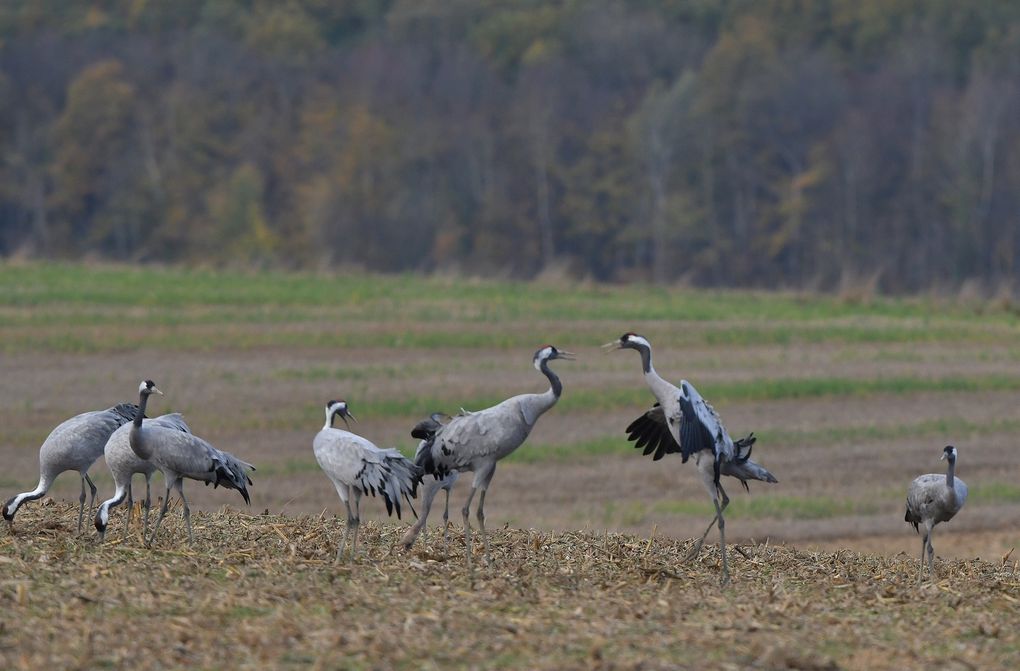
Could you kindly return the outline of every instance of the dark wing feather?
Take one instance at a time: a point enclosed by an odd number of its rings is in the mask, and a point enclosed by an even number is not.
[[[656,403],[652,408],[634,420],[626,429],[629,441],[636,441],[634,447],[639,449],[643,448],[643,455],[654,454],[653,460],[660,460],[664,455],[681,451],[669,430],[664,413],[660,405]]]

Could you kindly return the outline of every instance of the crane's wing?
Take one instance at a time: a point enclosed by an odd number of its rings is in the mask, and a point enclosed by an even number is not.
[[[70,469],[89,468],[98,457],[103,455],[105,446],[113,432],[126,422],[123,415],[111,408],[106,410],[82,413],[66,420],[53,429],[40,448],[40,455],[44,454],[55,463],[61,463]]]
[[[363,492],[374,496],[377,492],[383,496],[389,515],[395,510],[399,519],[401,514],[400,501],[402,497],[408,500],[416,494],[417,484],[420,480],[420,471],[417,466],[394,449],[380,449],[365,438],[349,432],[330,428],[320,430],[313,443],[314,452],[319,465],[334,483],[353,485]]]
[[[691,384],[684,380],[681,384],[681,392],[679,399],[682,416],[680,431],[682,452],[684,462],[692,455],[702,450],[710,450],[714,455],[724,451],[728,437],[716,412],[701,396]],[[732,441],[728,442],[732,453]]]
[[[652,408],[637,418],[626,429],[629,441],[636,441],[634,447],[639,449],[644,448],[643,455],[654,454],[653,460],[659,460],[666,454],[681,452],[681,446],[677,444],[669,428],[665,413],[660,404],[656,403]]]
[[[180,413],[170,413],[154,418],[145,420],[146,424],[156,425],[186,433],[191,433],[190,428],[184,420]]]
[[[117,416],[121,424],[132,421],[140,408],[136,404],[128,403],[121,403],[104,411]]]
[[[148,428],[149,436],[156,446],[152,460],[157,465],[166,467],[188,478],[203,481],[216,487],[223,486],[238,490],[246,502],[251,504],[246,485],[253,484],[247,474],[247,470],[255,470],[251,465],[238,459],[231,454],[216,448],[201,438],[175,428],[155,425]]]
[[[495,455],[500,449],[504,453],[517,447],[526,439],[530,428],[515,397],[487,409],[454,417],[437,432],[430,451],[431,463],[425,463],[425,472],[444,477],[454,470],[461,471],[471,470],[475,461]]]

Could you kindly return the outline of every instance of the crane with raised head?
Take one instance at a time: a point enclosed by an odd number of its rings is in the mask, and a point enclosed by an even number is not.
[[[534,353],[533,366],[549,380],[550,388],[544,393],[521,394],[507,399],[496,405],[476,412],[463,412],[438,429],[429,448],[419,452],[416,462],[424,472],[442,480],[452,472],[474,472],[471,488],[462,511],[468,567],[471,571],[472,542],[469,517],[470,505],[476,492],[480,492],[476,515],[484,545],[486,562],[491,563],[488,539],[484,523],[484,505],[486,493],[492,480],[498,461],[513,452],[526,440],[539,418],[556,404],[562,393],[562,384],[559,378],[549,367],[549,362],[559,359],[572,360],[574,355],[548,344]]]
[[[730,500],[721,484],[720,477],[724,475],[738,478],[746,489],[748,480],[758,480],[773,483],[778,481],[768,470],[750,459],[751,451],[756,439],[752,434],[736,442],[730,437],[718,414],[686,379],[678,387],[659,376],[652,365],[651,343],[644,337],[630,332],[603,346],[607,350],[632,349],[640,353],[644,377],[657,402],[627,427],[628,439],[636,442],[635,447],[644,449],[643,454],[653,456],[653,460],[660,460],[665,454],[680,453],[684,464],[693,456],[696,468],[715,508],[715,516],[687,558],[697,556],[709,531],[718,521],[724,585],[730,581],[726,552],[724,512]]]
[[[948,460],[947,470],[945,474],[925,474],[914,479],[909,487],[906,502],[905,521],[910,524],[919,532],[919,526],[924,526],[918,578],[919,583],[923,576],[926,550],[927,551],[929,574],[933,574],[934,551],[931,541],[934,525],[951,520],[962,508],[967,498],[968,488],[964,481],[955,477],[955,468],[958,454],[955,446],[949,445],[944,448],[941,460]]]

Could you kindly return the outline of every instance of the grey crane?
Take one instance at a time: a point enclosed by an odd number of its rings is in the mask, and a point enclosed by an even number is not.
[[[255,470],[254,466],[214,447],[203,439],[174,427],[143,423],[143,416],[150,396],[154,394],[163,395],[151,380],[143,380],[139,386],[139,411],[134,418],[129,433],[129,442],[131,449],[138,458],[152,462],[163,474],[167,490],[151,536],[145,542],[149,547],[155,539],[162,520],[167,510],[171,488],[176,489],[183,505],[183,516],[187,526],[189,543],[193,543],[193,535],[190,520],[190,509],[183,491],[183,480],[186,478],[238,490],[247,504],[251,504],[246,485],[252,484],[247,472]]]
[[[384,498],[388,515],[395,511],[399,520],[401,516],[401,497],[409,502],[417,493],[417,485],[420,481],[420,470],[396,449],[381,449],[365,438],[349,431],[333,427],[334,417],[339,416],[350,429],[348,418],[357,421],[350,412],[346,400],[329,400],[325,406],[326,422],[313,441],[313,451],[321,468],[333,484],[347,511],[347,524],[337,549],[336,562],[341,560],[349,536],[353,530],[350,559],[356,557],[358,532],[360,524],[360,497],[367,492],[374,496],[377,492]]]
[[[449,499],[451,490],[459,476],[459,471],[453,470],[441,479],[430,478],[425,484],[420,513],[417,521],[407,531],[400,542],[409,550],[418,536],[425,528],[430,510],[435,497],[440,490],[445,491],[445,503],[443,516],[444,542],[447,555],[449,550]],[[412,437],[419,438],[420,442],[416,451],[415,460],[419,459],[424,451],[430,449],[436,433],[444,424],[449,422],[451,418],[441,413],[434,413],[414,426],[411,432]]]
[[[927,549],[929,574],[933,574],[933,564],[934,552],[931,540],[934,525],[951,520],[962,508],[965,503],[968,493],[967,485],[960,479],[955,477],[955,469],[957,458],[957,449],[951,445],[944,448],[941,460],[948,460],[947,474],[926,474],[913,479],[907,494],[905,521],[913,525],[917,533],[921,524],[925,529],[922,540],[918,581],[923,579],[925,552]]]
[[[39,449],[40,478],[35,490],[18,494],[6,501],[2,513],[12,531],[14,518],[21,505],[28,501],[39,499],[45,495],[58,475],[67,470],[77,471],[81,478],[81,492],[79,500],[78,532],[81,532],[84,509],[86,482],[91,490],[89,515],[91,515],[95,500],[96,488],[88,474],[89,467],[103,454],[104,447],[110,435],[120,426],[134,418],[138,406],[126,403],[103,410],[82,413],[63,422],[51,431]]]
[[[709,531],[718,522],[723,573],[722,584],[729,583],[729,576],[724,532],[725,526],[724,512],[730,500],[720,482],[721,474],[739,479],[747,491],[747,480],[760,480],[774,484],[778,480],[767,470],[749,458],[756,438],[752,434],[735,442],[730,437],[716,412],[687,380],[681,380],[679,388],[660,377],[652,366],[651,343],[643,336],[630,332],[603,346],[606,350],[633,349],[640,353],[645,381],[657,400],[656,404],[627,427],[628,439],[636,442],[635,448],[644,448],[643,455],[653,454],[653,460],[659,460],[666,454],[680,452],[684,464],[692,455],[702,481],[715,506],[716,515],[690,553],[689,559],[698,554]]]
[[[484,543],[486,562],[491,563],[488,539],[484,524],[484,500],[498,461],[516,450],[527,438],[539,418],[556,404],[562,392],[562,385],[558,377],[547,365],[554,359],[573,360],[574,354],[547,345],[535,352],[532,363],[550,382],[550,389],[540,394],[524,394],[511,397],[492,407],[476,412],[463,412],[438,430],[430,447],[420,452],[415,462],[427,473],[444,480],[452,471],[473,471],[474,475],[471,488],[462,511],[467,552],[467,563],[470,571],[472,550],[469,516],[470,505],[476,491],[480,490],[476,516]]]
[[[104,541],[111,509],[127,500],[127,513],[125,517],[125,534],[128,532],[133,504],[131,480],[134,474],[141,474],[145,477],[146,494],[143,504],[144,512],[143,538],[148,536],[149,516],[151,505],[151,477],[159,469],[152,461],[140,459],[131,448],[129,436],[133,423],[128,423],[115,430],[107,442],[104,451],[105,460],[113,476],[115,487],[114,495],[100,504],[93,522],[100,535],[100,542]],[[143,419],[143,426],[156,425],[190,434],[190,429],[179,413],[172,413],[151,419]]]

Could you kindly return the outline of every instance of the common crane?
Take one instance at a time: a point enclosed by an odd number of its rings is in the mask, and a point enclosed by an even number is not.
[[[948,460],[947,474],[925,474],[914,479],[908,490],[906,505],[905,521],[913,525],[915,531],[919,531],[919,525],[923,525],[925,530],[923,535],[918,578],[919,583],[923,577],[925,553],[927,549],[929,574],[933,574],[933,564],[934,552],[931,540],[934,526],[939,523],[949,521],[962,509],[968,494],[968,487],[962,480],[955,477],[955,468],[957,457],[957,449],[950,445],[944,448],[941,460]]]
[[[38,499],[45,495],[58,475],[67,470],[77,471],[81,478],[81,492],[79,500],[78,532],[81,532],[84,509],[86,482],[91,490],[90,511],[91,516],[97,490],[88,473],[89,469],[102,453],[109,437],[117,428],[133,419],[137,410],[136,405],[124,403],[104,410],[82,413],[63,422],[51,431],[39,449],[40,476],[38,484],[34,490],[18,494],[9,499],[4,506],[2,513],[13,531],[13,521],[18,510],[24,502]]]
[[[97,510],[93,523],[100,535],[100,542],[104,541],[111,509],[127,500],[127,510],[125,518],[125,535],[129,529],[133,505],[131,480],[134,474],[141,474],[145,477],[146,495],[143,503],[144,511],[143,539],[148,536],[149,516],[151,505],[151,477],[159,469],[152,461],[140,459],[131,448],[129,436],[133,423],[128,423],[115,430],[107,442],[104,451],[105,460],[114,479],[115,493],[111,498],[103,501]],[[190,429],[179,413],[172,413],[151,419],[143,419],[143,426],[156,425],[190,434]]]
[[[660,377],[652,366],[651,343],[642,336],[630,332],[603,346],[606,350],[631,349],[639,351],[646,383],[657,400],[656,404],[627,427],[628,440],[636,441],[635,448],[644,448],[643,455],[653,454],[653,460],[659,460],[666,454],[680,452],[684,464],[692,455],[702,481],[715,506],[716,515],[690,553],[689,558],[696,556],[713,525],[718,521],[724,585],[729,582],[729,575],[724,531],[725,527],[724,512],[730,500],[720,482],[720,475],[734,476],[748,489],[747,481],[753,479],[773,483],[778,481],[767,469],[749,459],[755,439],[753,434],[734,443],[716,412],[687,380],[681,380],[679,388]]]
[[[176,489],[183,504],[183,516],[187,526],[189,543],[193,543],[193,535],[190,520],[190,508],[183,492],[183,480],[186,478],[238,490],[247,504],[251,504],[247,486],[252,483],[246,472],[255,470],[254,466],[214,447],[201,438],[175,427],[162,426],[158,424],[143,424],[143,416],[150,396],[154,394],[163,395],[151,380],[143,380],[139,386],[139,410],[135,417],[129,432],[129,442],[131,449],[138,458],[150,461],[162,472],[166,485],[166,493],[151,536],[146,541],[146,545],[151,547],[167,509],[171,488]]]
[[[336,561],[340,561],[350,533],[353,529],[350,559],[356,557],[358,532],[360,524],[360,498],[365,493],[382,494],[389,515],[395,511],[399,520],[401,513],[401,497],[408,501],[416,495],[420,474],[419,469],[396,449],[381,449],[368,440],[349,431],[333,427],[334,416],[340,416],[349,430],[348,418],[357,422],[344,400],[331,400],[325,405],[326,423],[313,440],[313,451],[321,468],[333,484],[346,509],[347,524],[337,550]]]
[[[443,515],[444,541],[447,556],[449,551],[449,501],[451,489],[459,477],[459,472],[453,469],[442,479],[429,479],[425,484],[420,513],[417,521],[407,531],[400,542],[409,550],[418,536],[425,528],[432,503],[437,493],[441,490],[445,490],[445,503]],[[411,436],[421,439],[414,458],[417,460],[424,450],[430,449],[436,433],[451,418],[440,413],[433,413],[430,417],[418,423],[411,431]]]
[[[425,472],[443,480],[453,471],[474,471],[471,489],[462,511],[467,552],[467,563],[470,571],[472,550],[469,516],[470,505],[476,491],[480,490],[476,516],[484,543],[486,562],[491,563],[488,539],[484,524],[484,500],[498,461],[511,453],[525,441],[539,418],[556,404],[562,392],[562,385],[558,377],[547,365],[554,359],[573,360],[574,354],[547,345],[535,352],[532,365],[549,379],[550,389],[540,394],[524,394],[512,397],[492,407],[476,412],[463,412],[438,430],[430,447],[421,451],[415,461]]]

